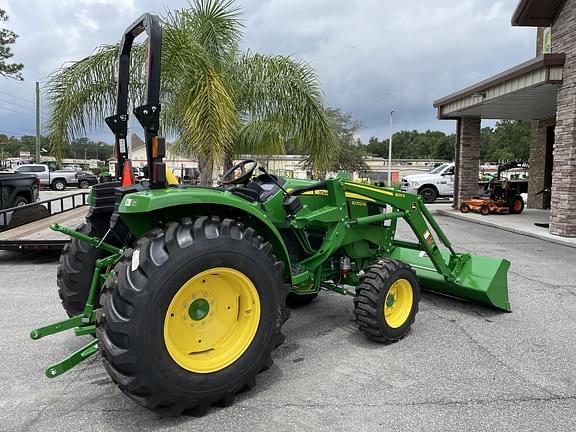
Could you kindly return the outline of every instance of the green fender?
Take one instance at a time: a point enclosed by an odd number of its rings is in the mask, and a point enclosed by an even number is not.
[[[240,220],[246,225],[255,229],[264,239],[272,244],[275,255],[278,259],[284,262],[284,277],[287,282],[291,283],[291,269],[288,251],[280,233],[260,207],[260,203],[251,203],[225,190],[206,187],[182,187],[164,189],[150,190],[129,194],[124,197],[119,207],[118,212],[131,231],[139,238],[158,225],[159,221],[174,221],[184,217],[190,217],[202,215],[209,216],[213,215]]]

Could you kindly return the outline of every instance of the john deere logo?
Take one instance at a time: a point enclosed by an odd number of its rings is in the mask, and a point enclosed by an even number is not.
[[[416,210],[417,208],[417,204],[414,202],[410,204],[410,209],[412,210]]]

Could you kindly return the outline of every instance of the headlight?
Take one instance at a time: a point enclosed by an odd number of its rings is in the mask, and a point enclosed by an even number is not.
[[[416,187],[419,186],[419,182],[415,181],[409,181],[409,185],[412,187]]]

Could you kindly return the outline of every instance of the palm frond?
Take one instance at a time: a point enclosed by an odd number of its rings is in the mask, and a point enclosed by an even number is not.
[[[190,2],[191,8],[168,13],[166,21],[175,27],[183,31],[204,48],[214,61],[221,63],[225,63],[235,55],[242,36],[240,16],[240,8],[234,6],[234,0],[194,0]]]
[[[58,159],[62,158],[65,144],[78,134],[84,134],[89,127],[97,127],[103,125],[105,116],[113,114],[116,91],[118,44],[102,46],[91,55],[75,63],[63,66],[50,76],[46,89],[48,101],[52,107],[52,111],[47,127],[50,142],[54,156]],[[130,95],[135,98],[142,94],[143,85],[144,63],[146,52],[146,46],[140,45],[135,47],[131,61],[131,70],[135,79],[131,79],[130,90]]]
[[[166,25],[163,61],[163,75],[165,92],[164,99],[163,118],[166,131],[179,135],[176,145],[176,151],[185,155],[191,153],[205,158],[211,163],[230,152],[238,125],[237,111],[231,93],[230,85],[217,60],[197,39],[194,33],[190,31],[188,20],[182,24],[180,11],[169,16]]]
[[[193,154],[204,157],[211,163],[221,159],[224,155],[232,153],[234,137],[238,127],[238,119],[234,102],[221,76],[217,71],[212,70],[206,72],[201,76],[189,88],[183,88],[179,96],[173,99],[174,110],[180,114],[182,126],[179,144],[190,150]]]
[[[260,121],[271,117],[275,118],[276,128],[282,132],[285,141],[291,140],[303,153],[308,154],[316,170],[325,171],[338,156],[339,148],[324,107],[324,99],[316,73],[307,63],[295,60],[290,57],[253,54],[249,52],[240,58],[236,64],[235,83],[235,95],[240,112],[247,121]]]
[[[235,140],[234,149],[234,154],[245,154],[262,155],[281,154],[285,153],[285,132],[282,122],[273,117],[265,119],[257,119],[243,124],[239,130]]]

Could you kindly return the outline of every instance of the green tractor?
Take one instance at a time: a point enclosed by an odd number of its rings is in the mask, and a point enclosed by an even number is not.
[[[457,253],[418,195],[353,182],[343,173],[322,182],[276,177],[252,160],[241,161],[224,175],[220,186],[170,185],[165,172],[163,139],[159,138],[161,25],[157,16],[145,14],[126,30],[121,46],[116,114],[106,119],[116,138],[116,176],[122,180],[93,186],[87,223],[76,230],[56,225],[52,227],[73,237],[63,252],[58,272],[59,295],[70,318],[32,331],[33,340],[72,328],[77,335],[94,335],[84,347],[46,369],[47,377],[57,377],[99,350],[106,370],[122,392],[144,407],[166,415],[203,414],[213,405],[229,405],[239,392],[254,387],[256,375],[272,365],[272,351],[283,342],[282,327],[289,314],[286,307],[309,304],[323,289],[353,296],[353,312],[360,331],[374,341],[384,343],[396,342],[408,333],[418,310],[421,288],[509,311],[506,260]],[[145,31],[149,37],[149,52],[146,103],[133,111],[144,129],[150,180],[128,185],[131,170],[126,146],[130,52],[134,38]],[[395,238],[398,219],[406,221],[418,241],[408,242]]]

